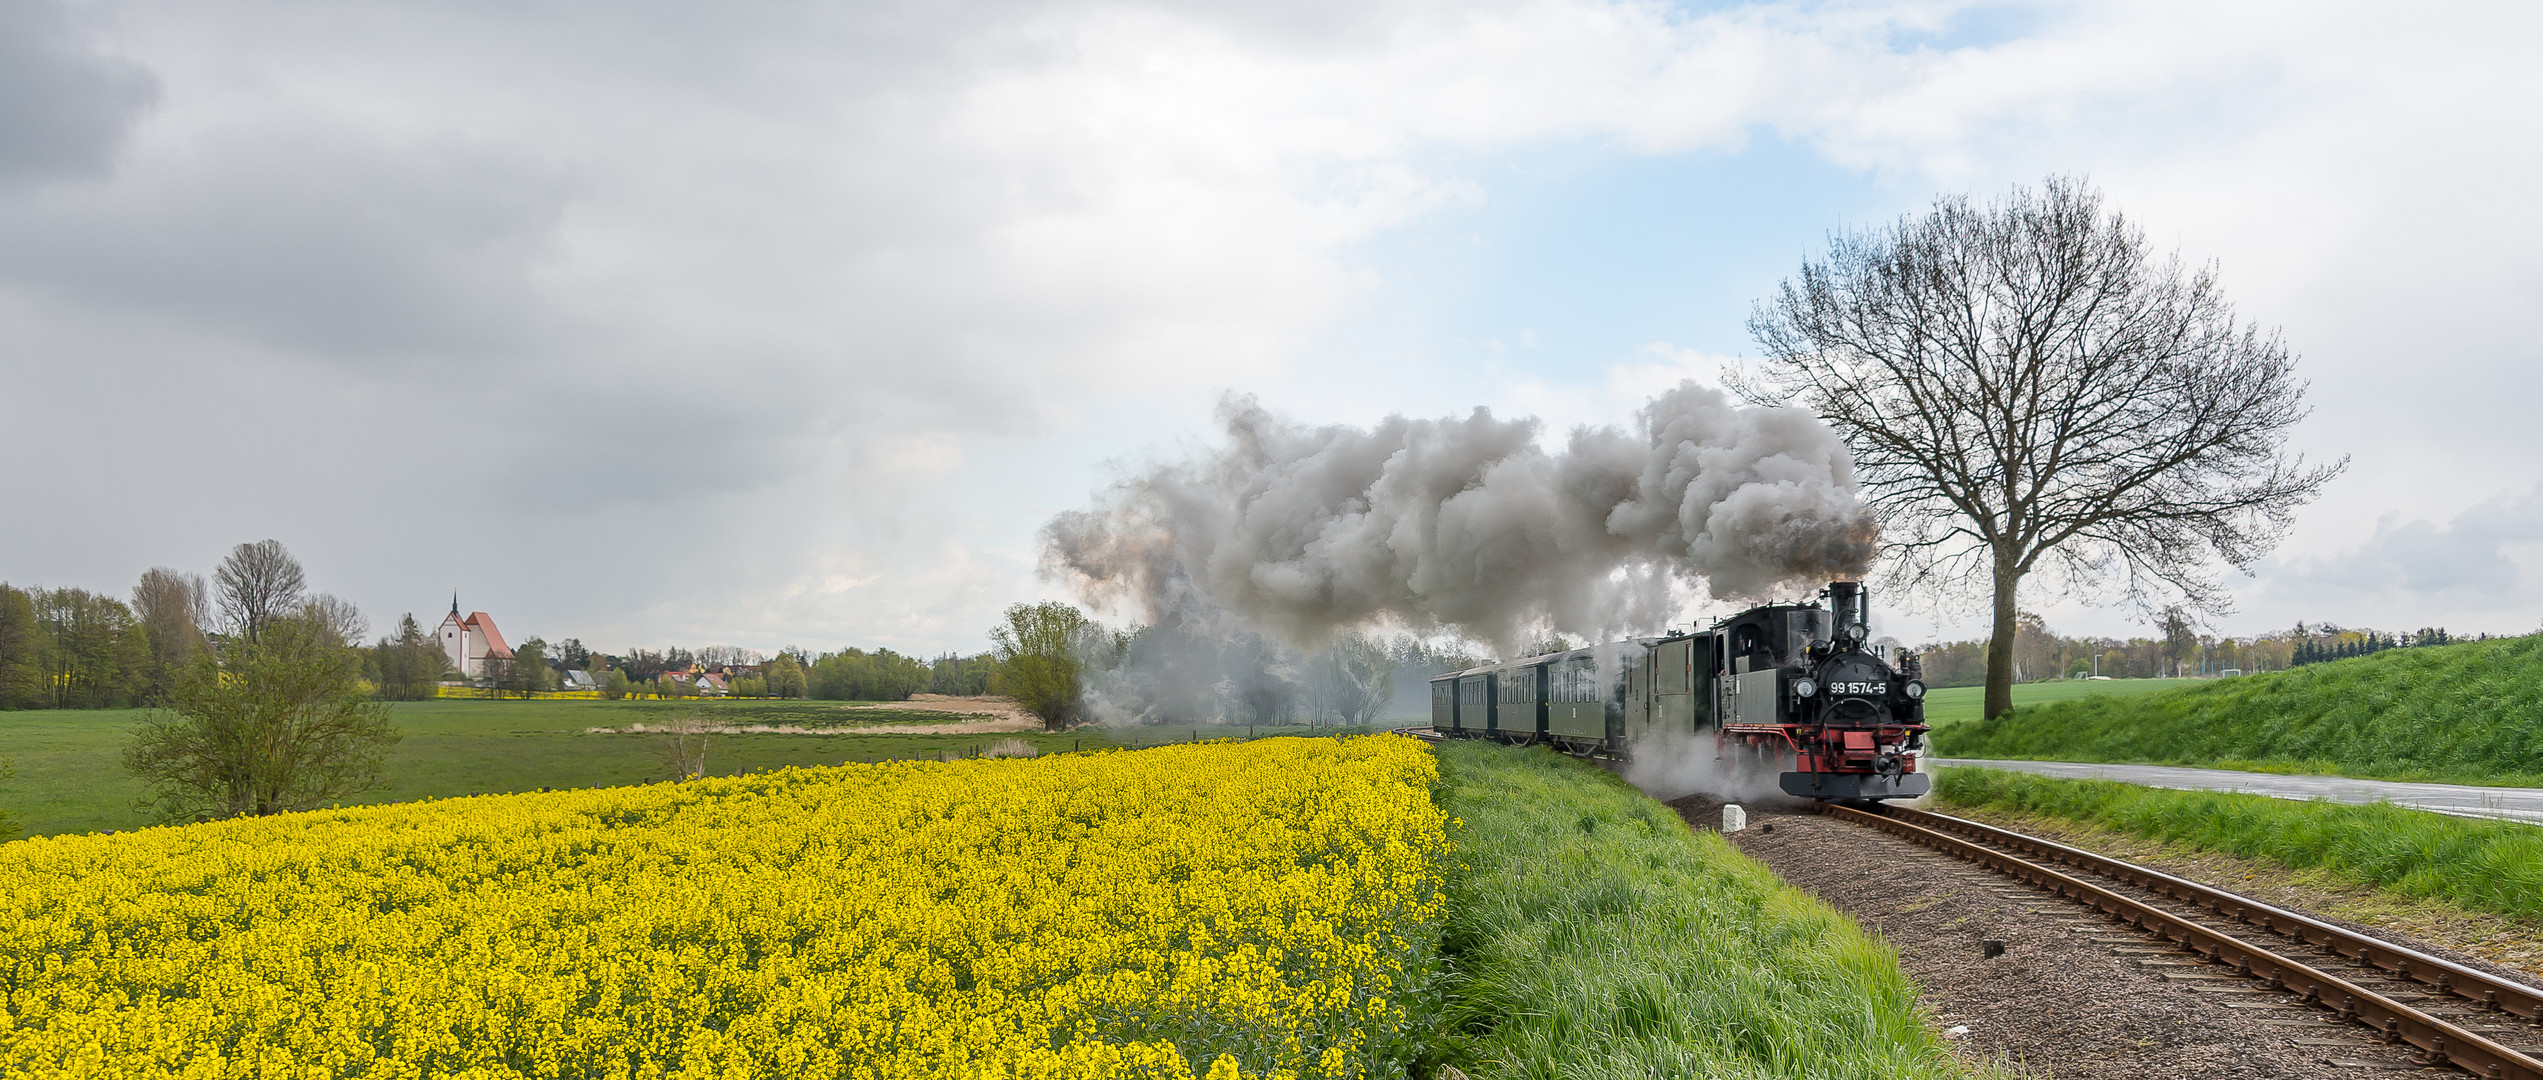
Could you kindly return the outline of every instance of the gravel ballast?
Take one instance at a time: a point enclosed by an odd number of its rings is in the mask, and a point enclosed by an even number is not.
[[[2372,1033],[2305,1005],[2056,896],[1885,833],[1787,808],[1751,804],[1748,829],[1730,836],[1745,852],[1889,941],[1959,1052],[1972,1061],[1997,1061],[2056,1078],[2175,1076],[2321,1078],[2463,1073],[2416,1064],[2408,1047],[2385,1046]],[[1720,803],[1693,795],[1668,804],[1697,829],[1719,829]],[[1990,940],[2002,943],[2002,955],[1986,956]]]

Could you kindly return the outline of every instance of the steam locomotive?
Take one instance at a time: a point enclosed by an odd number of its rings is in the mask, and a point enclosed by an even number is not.
[[[1887,658],[1867,642],[1869,595],[1859,582],[1833,582],[1819,596],[1828,603],[1765,605],[1724,618],[1707,630],[1635,639],[1441,675],[1431,681],[1434,730],[1444,736],[1548,744],[1579,755],[1627,758],[1673,736],[1713,740],[1716,757],[1729,767],[1759,770],[1781,766],[1779,786],[1790,795],[1823,800],[1871,800],[1920,796],[1931,789],[1931,777],[1915,770],[1926,732],[1920,662],[1904,649]]]

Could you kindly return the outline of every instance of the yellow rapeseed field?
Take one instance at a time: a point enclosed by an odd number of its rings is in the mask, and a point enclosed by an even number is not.
[[[1333,1077],[1363,1076],[1406,1031],[1406,1006],[1442,914],[1443,819],[1431,800],[1434,760],[1413,740],[1374,735],[1350,740],[1279,739],[1025,760],[860,765],[642,787],[458,799],[0,844],[0,973],[9,1015],[0,1031],[0,1073],[100,1077]]]

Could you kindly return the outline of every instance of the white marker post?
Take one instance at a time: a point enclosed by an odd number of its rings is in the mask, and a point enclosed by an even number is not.
[[[1747,822],[1744,808],[1737,804],[1725,804],[1722,809],[1722,820],[1721,831],[1726,834],[1745,830]]]

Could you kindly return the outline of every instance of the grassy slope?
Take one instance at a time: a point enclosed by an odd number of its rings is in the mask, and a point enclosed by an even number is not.
[[[1956,725],[1937,734],[1934,745],[1943,756],[2202,765],[2329,773],[2385,779],[2543,787],[2543,637],[2527,637],[2402,650],[2234,679],[2210,680],[2144,698],[2089,698],[2017,710],[1995,721]]]
[[[2199,683],[2197,679],[2114,679],[2105,681],[2069,680],[2016,684],[2011,688],[2015,707],[2020,708],[2094,695],[2134,696]],[[1976,720],[1982,715],[1984,687],[1978,686],[1932,689],[1926,697],[1926,720],[1938,729],[1947,725]]]
[[[2175,791],[2100,780],[2068,780],[1993,769],[1958,767],[1939,772],[1936,801],[1943,806],[1987,807],[2082,821],[2140,837],[2328,872],[2335,877],[2416,898],[2437,899],[2543,927],[2543,829],[2518,823],[2466,819],[2383,804],[2358,805],[2295,801],[2237,793]]]
[[[396,703],[392,721],[405,736],[390,755],[385,787],[353,801],[375,803],[469,794],[636,783],[663,773],[647,737],[585,734],[585,729],[665,719],[692,706],[684,702],[611,702],[586,700],[460,701]],[[142,710],[59,710],[0,713],[0,756],[16,761],[16,776],[0,781],[0,805],[29,835],[131,828],[148,823],[135,806],[146,790],[121,769],[119,754]],[[709,744],[709,770],[721,774],[783,766],[965,753],[1008,735],[811,735],[743,734],[714,737]],[[716,715],[747,723],[814,725],[837,722],[841,710],[829,703],[729,701],[704,705]],[[1026,737],[1043,750],[1114,745],[1102,731]],[[889,720],[945,719],[940,715],[904,713]]]
[[[1451,916],[1444,947],[1456,972],[1446,1059],[1475,1077],[1645,1078],[1650,1076],[1892,1078],[1967,1076],[1927,1024],[1894,953],[1834,911],[1790,887],[1712,833],[1695,833],[1667,810],[1607,774],[1550,752],[1459,741],[1442,747],[1442,806],[1452,815],[1462,868],[1450,876]]]

